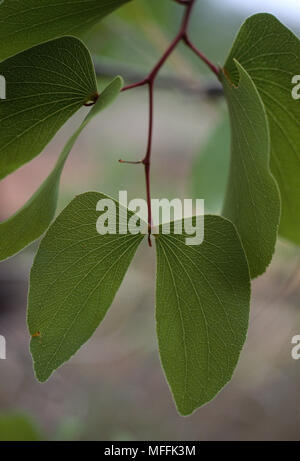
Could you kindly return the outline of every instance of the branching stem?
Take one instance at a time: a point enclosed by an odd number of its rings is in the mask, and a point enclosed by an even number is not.
[[[149,93],[149,124],[147,149],[145,157],[139,161],[128,161],[120,160],[120,163],[139,164],[143,164],[145,169],[146,188],[148,211],[148,240],[149,246],[152,246],[151,241],[152,216],[151,205],[151,190],[150,177],[153,129],[154,101],[154,85],[156,77],[162,67],[166,61],[180,42],[184,42],[212,71],[218,78],[219,74],[219,69],[200,51],[197,48],[191,41],[188,36],[188,28],[193,8],[196,0],[173,0],[177,3],[182,5],[186,8],[181,25],[180,29],[176,36],[160,59],[145,79],[133,84],[124,87],[121,91],[125,91],[147,85]]]

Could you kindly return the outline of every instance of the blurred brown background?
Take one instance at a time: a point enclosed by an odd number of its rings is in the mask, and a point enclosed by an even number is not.
[[[41,437],[55,440],[300,440],[300,362],[291,358],[291,337],[300,333],[300,249],[279,241],[273,262],[265,275],[254,281],[249,335],[233,380],[213,401],[188,418],[178,416],[159,362],[154,323],[155,253],[144,244],[140,249],[105,320],[92,338],[71,361],[58,370],[46,384],[38,384],[33,374],[26,323],[27,282],[36,244],[0,266],[0,333],[7,338],[7,360],[0,360],[0,411],[4,416],[0,417],[0,434],[7,415],[21,413],[33,423]],[[197,195],[196,166],[201,169],[201,158],[219,120],[223,119],[224,103],[221,96],[213,97],[210,91],[216,84],[203,65],[183,47],[179,47],[162,72],[155,98],[155,134],[153,156],[152,185],[153,197],[182,198]],[[62,177],[60,209],[76,194],[90,190],[98,190],[117,197],[118,190],[128,190],[129,198],[144,197],[144,175],[139,166],[119,165],[118,158],[139,159],[144,154],[147,131],[147,95],[143,88],[121,95],[114,105],[92,122],[79,139],[68,161]],[[144,75],[153,65],[177,30],[182,8],[168,0],[137,0],[106,19],[84,39],[92,51],[100,73],[99,80],[100,88],[105,85],[110,74],[120,73],[129,81],[133,75]],[[198,46],[217,63],[223,63],[238,28],[247,15],[247,1],[240,11],[235,1],[198,1],[190,32]],[[57,135],[41,156],[0,183],[0,219],[5,219],[18,209],[32,194],[49,172],[68,137],[83,118],[86,109],[82,109]],[[299,3],[285,1],[277,12],[277,2],[260,1],[258,10],[272,10],[299,35],[300,29]],[[211,189],[218,185],[218,170],[211,155],[211,167],[216,169],[216,175],[211,177]],[[16,437],[28,439],[15,424]],[[219,145],[228,150],[220,138]]]

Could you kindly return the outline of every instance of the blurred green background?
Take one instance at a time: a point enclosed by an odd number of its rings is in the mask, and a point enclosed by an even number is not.
[[[28,274],[36,248],[36,243],[12,259],[0,265],[0,333],[7,338],[7,360],[0,360],[0,440],[182,440],[300,440],[300,362],[291,359],[291,337],[300,333],[300,250],[284,242],[279,242],[273,262],[265,275],[254,281],[250,328],[248,339],[232,382],[210,403],[188,418],[178,417],[159,362],[154,324],[155,252],[144,245],[140,249],[105,320],[93,337],[72,360],[57,371],[46,384],[38,384],[33,374],[26,323],[26,305]],[[153,197],[180,198],[192,197],[205,198],[208,212],[219,212],[226,181],[229,153],[229,134],[224,101],[218,92],[217,83],[201,62],[181,45],[162,71],[155,96],[155,130],[153,154],[152,185]],[[97,190],[116,197],[119,190],[128,190],[129,198],[145,197],[144,176],[140,166],[118,164],[119,157],[133,160],[140,159],[145,152],[147,131],[147,95],[145,89],[137,89],[121,95],[115,104],[97,118],[80,137],[63,173],[59,210],[78,193],[90,190]],[[181,19],[182,7],[169,0],[135,0],[103,21],[84,38],[91,50],[99,73],[99,84],[101,89],[118,72],[129,82],[149,71],[176,32]],[[223,63],[239,27],[250,11],[255,12],[255,2],[245,1],[242,6],[237,1],[202,0],[197,3],[191,26],[191,36],[198,47],[216,63]],[[57,135],[41,156],[0,183],[0,219],[5,219],[18,209],[30,196],[50,171],[67,138],[79,124],[88,109],[82,109]],[[300,35],[300,15],[299,2],[288,1],[279,3],[261,0],[257,6],[260,10],[278,12],[278,17]]]

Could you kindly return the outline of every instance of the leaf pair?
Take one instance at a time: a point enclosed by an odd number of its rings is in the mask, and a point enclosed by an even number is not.
[[[0,74],[6,84],[6,99],[0,101],[0,180],[34,158],[40,153],[66,121],[86,103],[94,102],[98,96],[95,72],[89,51],[81,41],[73,37],[54,38],[69,33],[76,34],[88,29],[106,15],[129,0],[52,1],[49,5],[48,0],[22,0],[22,6],[18,0],[6,0],[0,7],[0,60],[8,58],[0,64]],[[0,261],[9,258],[42,235],[48,227],[55,214],[60,177],[66,160],[77,138],[90,119],[114,99],[120,90],[122,83],[120,77],[102,94],[97,105],[66,145],[50,175],[25,205],[8,220],[0,224]]]
[[[7,69],[6,75],[11,75],[16,79],[32,81],[34,77],[38,81],[35,85],[22,86],[16,83],[16,98],[11,98],[9,93],[7,100],[0,103],[0,131],[6,134],[5,124],[9,124],[7,135],[0,140],[4,152],[0,158],[2,175],[18,167],[28,159],[38,154],[56,131],[66,120],[74,110],[78,110],[82,105],[83,101],[96,91],[96,86],[93,67],[88,51],[79,40],[69,37],[65,37],[37,47],[5,61],[0,67]],[[13,216],[6,221],[0,224],[0,261],[13,255],[41,236],[47,229],[55,214],[56,209],[60,177],[67,158],[75,142],[82,131],[92,118],[111,103],[120,92],[122,85],[122,79],[118,76],[102,93],[97,102],[86,118],[67,143],[59,157],[53,170],[41,186],[24,206]],[[38,63],[38,68],[44,65],[40,79],[34,68],[26,65],[22,72],[15,74],[16,70],[23,63]],[[78,88],[77,103],[70,102],[75,98],[69,85],[73,78]],[[63,101],[60,114],[55,109],[58,104],[51,101],[59,97]],[[16,136],[16,125],[22,127],[20,134]],[[45,112],[46,116],[39,112],[39,107]],[[62,96],[57,96],[58,89],[62,92]],[[9,87],[11,92],[13,86],[9,80]],[[24,103],[24,109],[20,112],[20,106]],[[66,73],[62,73],[61,62]],[[53,57],[48,60],[49,55]]]
[[[296,244],[300,244],[300,109],[299,101],[292,98],[293,77],[300,73],[300,40],[273,16],[268,14],[259,14],[251,17],[245,22],[241,28],[225,65],[225,71],[229,76],[233,84],[237,85],[239,80],[239,71],[235,63],[235,59],[243,67],[256,87],[265,108],[270,132],[271,162],[271,170],[279,186],[282,204],[282,212],[280,226],[280,234]],[[248,116],[255,118],[250,106],[248,112]],[[269,206],[274,207],[274,199]]]
[[[280,222],[279,234],[297,244],[300,243],[300,105],[291,95],[293,75],[299,73],[300,59],[300,40],[274,17],[268,14],[258,14],[248,19],[241,28],[225,65],[221,77],[228,103],[231,121],[232,143],[231,163],[223,214],[235,224],[241,237],[248,260],[252,278],[264,273],[272,258]]]
[[[73,37],[54,38],[70,33],[76,35],[87,30],[102,18],[129,0],[93,0],[83,1],[63,0],[48,2],[48,0],[7,0],[0,5],[0,62],[0,75],[6,86],[6,99],[0,101],[0,180],[40,154],[40,153],[66,121],[86,103],[94,102],[98,96],[95,72],[89,51],[81,41]],[[101,95],[99,103],[79,129],[68,142],[60,156],[54,169],[42,185],[25,205],[11,218],[0,224],[0,261],[10,257],[38,238],[45,232],[55,214],[60,176],[68,155],[79,134],[92,117],[114,99],[121,87],[120,78]]]
[[[155,236],[157,255],[157,277],[156,314],[159,348],[163,366],[180,414],[189,414],[209,400],[230,380],[244,342],[248,325],[250,288],[248,267],[239,237],[233,225],[224,218],[207,215],[205,219],[205,241],[199,246],[186,246],[185,235],[174,235],[174,222],[169,235],[164,235],[161,227],[159,234]],[[95,192],[89,192],[76,197],[65,209],[50,227],[40,246],[32,268],[30,283],[28,321],[31,337],[31,348],[37,378],[41,381],[47,380],[53,371],[72,356],[91,336],[104,317],[144,236],[131,234],[99,235],[96,229],[96,223],[100,215],[96,210],[98,201],[109,197]],[[116,201],[117,229],[120,206]],[[128,221],[133,212],[123,209]]]

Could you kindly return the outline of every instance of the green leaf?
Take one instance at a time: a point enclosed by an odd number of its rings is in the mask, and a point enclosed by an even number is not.
[[[161,234],[156,238],[157,252],[157,280],[156,309],[157,331],[162,364],[179,412],[183,415],[187,415],[213,398],[231,378],[245,340],[248,326],[250,294],[250,285],[248,265],[239,237],[233,225],[227,219],[217,216],[205,215],[205,241],[199,246],[189,246],[185,244],[185,235],[165,235]]]
[[[21,0],[5,0],[0,7],[0,61],[40,43],[68,34],[76,36],[89,29],[100,20],[120,6],[128,2],[130,0],[51,0]]]
[[[274,17],[268,14],[259,14],[249,18],[243,25],[236,39],[225,66],[226,70],[232,81],[236,84],[238,80],[238,73],[233,61],[234,57],[244,67],[251,77],[258,90],[266,108],[270,128],[271,144],[271,169],[279,185],[282,201],[282,211],[281,222],[279,231],[282,236],[300,245],[300,114],[300,104],[298,100],[293,100],[291,92],[293,87],[292,78],[300,73],[300,40]]]
[[[123,84],[121,77],[116,77],[101,94],[95,105],[83,122],[67,143],[62,151],[54,168],[50,174],[40,187],[24,206],[10,218],[4,222],[0,224],[0,260],[7,259],[18,252],[38,238],[44,233],[50,224],[54,216],[56,211],[60,177],[67,158],[80,134],[93,117],[112,103],[119,93]]]
[[[7,99],[0,101],[0,178],[4,177],[39,154],[65,122],[81,107],[87,102],[93,100],[97,91],[96,79],[93,65],[89,52],[80,40],[72,37],[65,37],[38,46],[8,59],[0,64],[0,74],[6,78]]]
[[[206,213],[220,213],[222,207],[227,185],[230,163],[230,128],[229,117],[226,113],[211,134],[206,144],[196,158],[191,170],[191,193],[194,198],[200,198],[205,200],[205,209]]]
[[[96,229],[97,221],[101,213],[95,209],[98,201],[109,197],[95,192],[90,192],[78,196],[67,206],[50,227],[41,243],[31,271],[28,307],[28,324],[31,338],[31,351],[37,378],[41,381],[47,380],[53,371],[66,361],[89,339],[104,317],[112,302],[138,246],[143,238],[143,234],[114,234],[99,235]],[[119,209],[128,218],[132,214],[115,201],[117,213],[117,227],[119,222]]]
[[[263,103],[251,78],[236,60],[235,62],[240,74],[238,86],[231,84],[223,73],[221,77],[229,108],[232,134],[231,163],[228,185],[223,212],[224,216],[230,219],[236,226],[241,238],[247,257],[252,278],[261,274],[265,271],[271,260],[274,252],[280,217],[280,199],[279,192],[276,182],[271,173],[269,165],[269,159],[270,147],[268,123]]]
[[[41,434],[34,423],[26,415],[15,413],[2,413],[0,416],[0,441],[38,441],[42,440]]]

